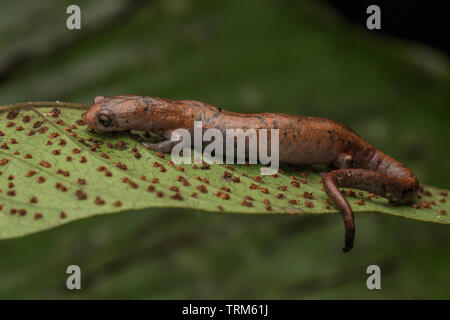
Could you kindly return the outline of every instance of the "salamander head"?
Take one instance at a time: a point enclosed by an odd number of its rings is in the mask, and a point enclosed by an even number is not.
[[[82,116],[83,120],[87,123],[89,130],[104,131],[116,131],[139,130],[143,125],[145,117],[142,110],[147,110],[143,105],[146,101],[143,102],[142,97],[138,96],[117,96],[111,97],[97,96],[94,100],[94,104]],[[146,125],[148,129],[150,123],[147,120]]]

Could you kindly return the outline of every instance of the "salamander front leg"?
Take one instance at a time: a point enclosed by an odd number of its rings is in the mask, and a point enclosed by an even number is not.
[[[158,143],[153,143],[143,142],[142,145],[151,150],[158,151],[164,153],[170,153],[175,145],[179,143],[179,141],[178,141],[165,140]]]

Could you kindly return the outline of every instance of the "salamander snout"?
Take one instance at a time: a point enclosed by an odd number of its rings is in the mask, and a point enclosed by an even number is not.
[[[82,116],[83,120],[87,123],[88,130],[94,130],[103,132],[108,131],[120,131],[129,130],[126,121],[121,121],[120,117],[116,117],[116,112],[110,108],[106,106],[95,103]]]
[[[97,113],[98,113],[100,108],[99,107],[99,106],[95,104],[89,108],[82,116],[82,119],[87,123],[88,129],[96,129],[97,125]]]

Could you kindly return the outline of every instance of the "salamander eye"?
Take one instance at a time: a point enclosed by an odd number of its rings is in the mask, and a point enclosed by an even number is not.
[[[101,113],[97,116],[98,122],[99,122],[101,126],[106,127],[110,126],[112,123],[112,116],[108,114],[102,113]]]

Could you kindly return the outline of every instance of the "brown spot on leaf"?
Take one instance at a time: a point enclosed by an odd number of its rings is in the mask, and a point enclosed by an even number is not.
[[[78,200],[86,200],[88,196],[87,197],[87,192],[86,194],[83,190],[79,189],[80,190],[76,190],[75,195],[77,196]]]
[[[10,111],[9,111],[6,117],[8,120],[12,120],[16,118],[19,113],[20,112],[16,110],[12,110]]]
[[[182,199],[183,201],[183,198],[180,193],[177,193],[169,197],[172,199],[181,201]]]
[[[48,114],[51,116],[55,118],[58,118],[61,112],[59,109],[55,108]]]
[[[209,180],[207,178],[201,177],[194,177],[194,179],[198,180],[204,183],[209,184]]]
[[[230,199],[230,195],[226,193],[219,191],[215,194],[215,195],[221,198],[221,199],[228,200]]]
[[[39,162],[39,166],[40,165],[46,168],[50,168],[52,166],[49,162],[42,160],[44,161]]]
[[[295,187],[298,188],[300,187],[300,183],[297,181],[290,181],[290,184]]]
[[[71,175],[70,174],[69,172],[62,169],[58,169],[57,172],[57,174],[60,174],[66,177]]]
[[[118,162],[117,162],[113,165],[116,167],[120,169],[125,171],[129,169],[128,168],[125,164]]]
[[[131,188],[135,189],[138,188],[138,184],[133,181],[130,181],[129,184],[131,187]]]
[[[313,193],[311,192],[312,193],[306,192],[304,192],[302,196],[303,198],[308,199],[314,199]]]
[[[260,190],[262,193],[267,194],[269,193],[269,190],[267,188],[261,187]]]
[[[314,204],[310,201],[306,200],[304,203],[305,206],[309,208],[313,208],[314,206]]]
[[[236,183],[240,183],[240,177],[234,176],[232,177],[232,181]]]
[[[201,192],[203,193],[207,193],[208,191],[207,187],[204,185],[198,185],[196,189]]]
[[[0,160],[0,166],[4,166],[8,164],[9,160],[9,158],[2,158],[4,159]]]
[[[250,202],[243,200],[241,203],[242,206],[249,207],[253,207],[253,203],[251,202]]]
[[[29,123],[31,121],[31,117],[28,115],[27,115],[23,117],[22,120],[24,123]]]
[[[45,134],[48,130],[49,128],[45,126],[46,127],[43,127],[39,128],[38,132],[41,134]]]
[[[7,193],[7,195],[12,197],[16,195],[16,191],[14,190],[10,190],[8,191],[7,191],[6,195]]]
[[[36,180],[37,183],[44,183],[46,180],[46,178],[42,176],[39,176]]]
[[[113,205],[113,206],[118,207],[122,206],[123,205],[121,201],[118,200],[114,202]]]
[[[61,183],[59,182],[58,181],[55,185],[56,188],[61,191],[65,192],[69,189]]]
[[[36,129],[40,127],[41,127],[41,125],[45,122],[41,121],[37,121],[33,124],[33,128]]]
[[[105,203],[105,201],[99,196],[97,196],[94,201],[95,204],[98,205],[104,205]]]
[[[262,182],[262,178],[260,176],[257,176],[253,177],[253,179],[254,180],[261,183]]]
[[[222,175],[223,178],[225,179],[229,179],[233,176],[231,172],[227,171],[224,171]]]

